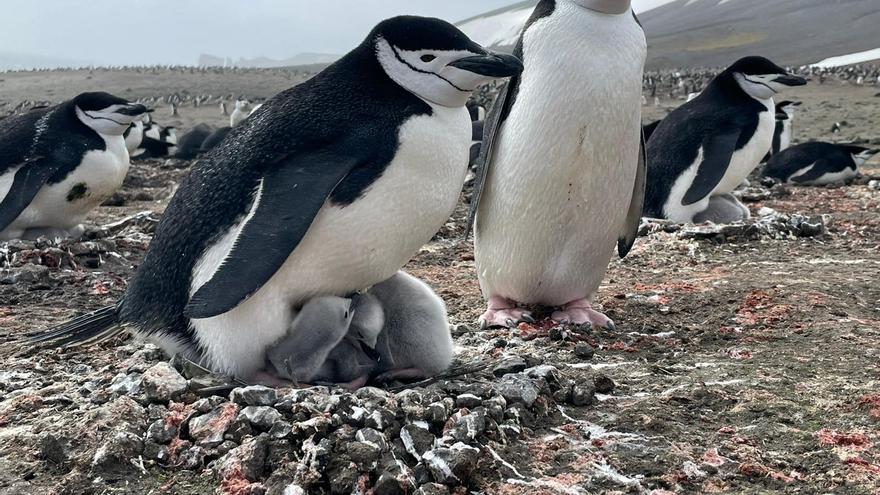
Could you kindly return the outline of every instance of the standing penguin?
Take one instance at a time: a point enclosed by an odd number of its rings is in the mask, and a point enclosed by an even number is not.
[[[286,334],[301,305],[317,296],[344,296],[391,278],[435,233],[455,209],[465,177],[472,130],[465,104],[472,91],[486,82],[520,73],[523,65],[513,56],[491,54],[449,23],[438,19],[404,16],[382,21],[360,46],[311,79],[274,97],[194,166],[166,210],[144,260],[119,304],[87,315],[36,340],[54,340],[60,344],[101,338],[119,332],[122,325],[160,344],[169,353],[181,352],[217,371],[247,380],[265,366],[267,349]]]
[[[613,328],[612,320],[592,309],[592,300],[606,272],[615,241],[622,256],[630,250],[638,230],[644,190],[644,156],[641,146],[641,85],[646,53],[646,37],[631,9],[630,0],[541,0],[527,23],[514,52],[523,59],[525,71],[502,90],[487,120],[471,215],[475,230],[475,249],[478,277],[489,308],[480,320],[484,326],[507,326],[532,317],[520,304],[538,304],[559,308],[552,316],[556,321]]]
[[[131,163],[123,135],[133,122],[138,121],[148,110],[142,105],[134,104],[106,93],[83,93],[66,103],[5,119],[0,124],[0,240],[23,238],[30,239],[43,235],[51,237],[77,237],[84,231],[81,225],[88,213],[112,195],[122,184]]]
[[[795,102],[787,100],[776,104],[777,126],[774,135],[771,152],[775,154],[785,150],[791,146],[792,140],[794,117],[796,107],[800,106],[802,102]]]
[[[778,92],[788,87],[806,85],[806,79],[790,74],[784,69],[762,57],[747,57],[738,61],[714,79],[700,96],[669,114],[657,128],[648,144],[648,163],[649,171],[644,216],[688,223],[710,210],[712,197],[727,195],[735,190],[760,163],[771,147],[776,123],[774,97]],[[742,220],[740,215],[725,222]]]
[[[872,158],[876,154],[880,153],[880,149],[869,149],[861,146],[836,144],[821,142],[811,142],[792,147],[772,157],[763,170],[763,175],[788,183],[804,185],[825,185],[848,180],[857,177],[859,168]]]
[[[236,127],[251,114],[251,105],[248,100],[241,98],[236,101],[234,109],[230,117],[230,127]]]

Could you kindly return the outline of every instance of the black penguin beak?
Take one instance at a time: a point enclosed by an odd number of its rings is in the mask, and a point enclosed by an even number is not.
[[[524,69],[523,63],[517,58],[511,55],[492,53],[464,58],[451,63],[450,66],[480,75],[497,78],[510,77],[521,74]]]
[[[784,85],[792,87],[799,86],[803,86],[807,84],[807,80],[804,78],[787,74],[777,77],[774,82]]]
[[[143,105],[139,104],[129,105],[118,110],[115,112],[123,115],[132,116],[136,116],[148,113],[148,109]]]

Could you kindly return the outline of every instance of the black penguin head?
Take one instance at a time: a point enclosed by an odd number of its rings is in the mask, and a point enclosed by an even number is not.
[[[880,149],[871,149],[860,146],[852,145],[844,145],[843,147],[851,154],[855,163],[858,167],[862,166],[880,152]]]
[[[376,26],[366,42],[372,46],[383,69],[392,80],[418,97],[435,104],[448,107],[461,107],[465,105],[472,92],[482,84],[495,79],[517,75],[523,71],[523,63],[513,56],[491,53],[470,39],[455,26],[439,19],[410,16],[402,16],[389,19]]]
[[[628,12],[631,6],[631,0],[561,0],[564,2],[569,2],[584,8],[605,14],[609,14],[616,15]]]
[[[763,57],[751,56],[739,60],[726,70],[724,74],[732,75],[741,88],[752,97],[758,99],[769,99],[787,87],[807,85],[806,79],[791,74],[783,68]]]
[[[148,111],[144,105],[136,104],[103,92],[95,92],[93,93],[84,93],[76,97],[72,101],[75,107],[78,118],[89,127],[101,134],[122,136],[132,123],[140,121]]]
[[[797,102],[786,100],[781,102],[777,103],[776,108],[777,115],[781,113],[787,115],[790,119],[794,114],[795,108],[802,105],[802,102]]]

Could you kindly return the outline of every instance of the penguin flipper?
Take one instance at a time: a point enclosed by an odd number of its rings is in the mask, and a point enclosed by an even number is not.
[[[28,207],[43,186],[56,173],[57,168],[46,163],[40,158],[32,158],[24,163],[22,167],[16,172],[10,189],[0,204],[0,231],[5,229]]]
[[[297,155],[277,164],[263,176],[255,201],[254,210],[235,242],[234,246],[215,275],[193,295],[184,312],[188,318],[197,319],[211,318],[232,310],[259,290],[278,271],[306,234],[315,218],[336,187],[358,163],[358,158],[320,151],[305,155]]]
[[[517,76],[504,85],[485,120],[483,140],[480,154],[476,162],[476,174],[470,208],[469,216],[464,239],[468,238],[473,229],[478,209],[493,157],[495,145],[500,129],[513,103],[512,87],[518,87],[519,77]]]
[[[712,136],[703,145],[704,158],[699,166],[697,174],[690,188],[685,195],[682,201],[682,206],[688,206],[696,203],[707,197],[719,184],[726,173],[740,137],[741,132],[737,130],[729,133]]]
[[[831,163],[825,159],[820,159],[814,163],[810,169],[804,173],[795,177],[791,177],[789,181],[796,184],[809,184],[812,182],[817,180],[827,173],[831,168]]]
[[[641,223],[642,213],[644,208],[647,182],[647,162],[645,134],[643,130],[640,137],[640,146],[637,167],[637,174],[632,198],[624,227],[624,231],[618,241],[618,253],[621,258],[625,258],[632,248],[636,240]]]

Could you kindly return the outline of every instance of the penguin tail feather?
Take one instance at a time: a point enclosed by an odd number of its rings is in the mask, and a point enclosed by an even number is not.
[[[76,347],[100,343],[110,339],[122,333],[124,329],[119,321],[117,306],[108,306],[95,311],[78,317],[66,323],[47,331],[30,335],[26,338],[30,343],[39,344],[46,344],[51,348]]]

